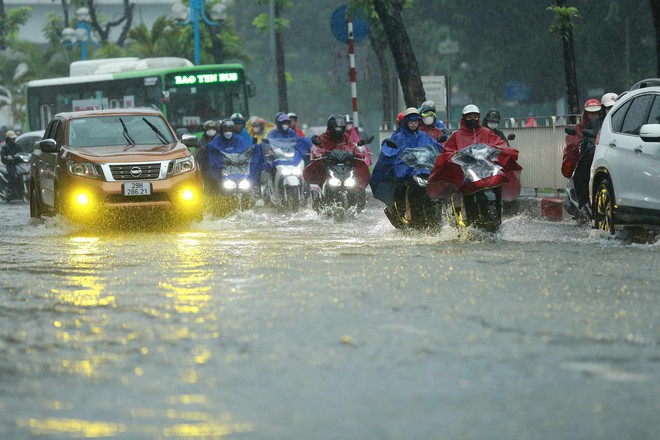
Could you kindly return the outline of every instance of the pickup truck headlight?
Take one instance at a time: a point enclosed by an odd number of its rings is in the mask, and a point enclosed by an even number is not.
[[[75,160],[67,160],[67,167],[69,174],[96,179],[103,179],[103,174],[98,165],[90,163],[74,161]]]
[[[195,160],[193,156],[189,156],[183,158],[177,159],[173,161],[172,171],[169,173],[172,175],[176,175],[192,171],[195,169]]]

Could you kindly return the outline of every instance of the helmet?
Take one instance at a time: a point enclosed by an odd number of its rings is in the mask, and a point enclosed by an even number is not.
[[[282,114],[279,114],[276,120],[277,123],[280,124],[286,121],[290,121],[290,117],[286,114],[284,113],[280,113]]]
[[[223,120],[220,125],[220,130],[221,132],[230,131],[234,131],[235,127],[235,123],[230,119],[226,119],[228,120]]]
[[[346,122],[343,116],[337,114],[333,114],[328,118],[327,123],[327,130],[333,138],[337,138],[341,137],[345,133],[346,127]]]
[[[601,99],[601,105],[605,107],[609,107],[613,106],[614,103],[618,97],[619,96],[615,93],[611,92],[604,94]]]
[[[423,102],[420,108],[420,113],[424,113],[422,110],[422,108],[426,107],[435,113],[436,111],[436,105],[434,101],[430,100],[427,100]]]
[[[479,109],[476,105],[472,104],[469,104],[465,106],[462,111],[462,115],[465,115],[471,113],[475,113],[480,114],[480,110]]]
[[[403,111],[399,113],[396,118],[396,122],[397,126],[400,126],[402,121],[403,121],[404,116],[404,112]]]
[[[298,119],[298,118],[297,114],[296,114],[292,112],[291,112],[286,115],[290,118],[288,119]]]
[[[435,116],[435,108],[431,106],[423,104],[419,109],[420,114],[423,115],[430,112],[434,113]]]
[[[584,105],[584,110],[588,112],[597,112],[601,110],[601,104],[599,100],[595,99],[591,99],[587,100]]]
[[[217,126],[216,122],[212,120],[209,120],[204,123],[204,130],[212,129],[216,129],[217,127]]]
[[[232,114],[230,118],[235,123],[237,123],[244,124],[245,120],[242,114],[241,114],[237,112],[233,114]]]
[[[491,110],[488,110],[484,118],[484,120],[492,121],[496,121],[499,122],[501,118],[499,111],[498,111],[494,109],[489,109]]]
[[[404,118],[411,118],[415,119],[422,118],[418,109],[414,107],[408,107],[404,112]],[[414,118],[414,115],[417,115],[418,118]]]

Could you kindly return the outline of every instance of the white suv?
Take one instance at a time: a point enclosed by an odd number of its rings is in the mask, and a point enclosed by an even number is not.
[[[639,82],[620,97],[605,118],[596,142],[596,147],[591,169],[590,191],[595,224],[596,228],[608,231],[613,235],[616,230],[627,226],[660,227],[660,79],[650,79]]]

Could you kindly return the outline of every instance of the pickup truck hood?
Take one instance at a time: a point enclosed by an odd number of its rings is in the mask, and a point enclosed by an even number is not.
[[[182,157],[189,155],[187,147],[179,143],[169,143],[171,144],[153,145],[133,145],[111,146],[104,146],[85,148],[72,148],[67,151],[64,156],[76,156],[84,160],[88,160],[92,162],[116,162],[123,161],[128,162],[162,160],[169,160]]]

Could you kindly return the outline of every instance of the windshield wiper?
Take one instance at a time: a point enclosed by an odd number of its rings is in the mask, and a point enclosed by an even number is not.
[[[126,126],[122,118],[119,118],[119,120],[123,127],[123,133],[122,133],[125,138],[130,145],[135,145],[135,141],[133,140],[129,134]]]
[[[163,133],[154,125],[145,118],[142,118],[145,123],[151,128],[158,137],[161,142],[165,144],[169,143],[167,139]]]

